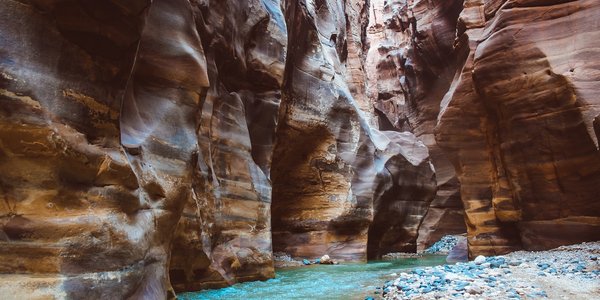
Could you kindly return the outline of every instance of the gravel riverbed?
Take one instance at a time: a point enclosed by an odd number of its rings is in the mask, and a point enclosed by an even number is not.
[[[534,299],[542,298],[553,299],[600,299],[600,241],[561,247],[547,251],[534,252],[524,251],[514,252],[504,256],[486,257],[481,256],[470,262],[423,268],[417,268],[399,274],[397,278],[389,281],[375,293],[386,299]]]

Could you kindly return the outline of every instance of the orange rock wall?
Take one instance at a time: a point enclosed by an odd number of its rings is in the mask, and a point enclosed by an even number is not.
[[[437,141],[446,151],[457,168],[469,232],[469,247],[471,255],[503,253],[517,249],[542,250],[565,244],[600,239],[600,203],[596,199],[600,181],[600,155],[593,125],[599,109],[596,93],[600,87],[598,79],[598,23],[593,21],[600,12],[600,5],[594,1],[466,1],[460,19],[456,51],[466,56],[462,69],[458,69],[451,87],[443,100],[436,130]]]
[[[317,258],[326,253],[338,260],[364,260],[392,252],[421,250],[444,234],[462,232],[466,222],[470,255],[503,253],[518,249],[535,250],[600,238],[600,155],[597,144],[600,133],[599,89],[600,5],[593,0],[388,1],[328,0],[306,1],[253,0],[249,1],[196,0],[74,1],[4,0],[0,12],[0,293],[22,298],[159,299],[173,297],[175,291],[193,290],[273,277],[272,251],[283,251],[295,257]]]

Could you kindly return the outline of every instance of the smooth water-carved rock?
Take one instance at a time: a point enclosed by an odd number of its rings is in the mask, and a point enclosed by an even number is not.
[[[314,259],[326,254],[335,260],[358,260],[424,248],[442,235],[462,231],[462,203],[465,209],[470,255],[502,253],[516,249],[539,249],[599,238],[600,203],[595,198],[600,191],[598,72],[598,23],[600,5],[591,0],[515,1],[373,1],[372,15],[367,2],[356,0],[289,1],[267,0],[237,1],[200,0],[106,1],[4,1],[0,9],[0,274],[0,293],[20,298],[164,299],[175,291],[195,290],[274,276],[272,248],[287,257]]]
[[[386,204],[375,207],[375,216],[393,206],[407,216],[390,225],[376,225],[372,231],[387,233],[395,226],[407,226],[410,235],[382,239],[388,249],[415,244],[415,227],[425,212],[434,181],[425,147],[409,135],[397,140],[394,133],[382,133],[370,127],[374,120],[359,109],[369,110],[364,91],[363,43],[367,9],[361,1],[317,3],[321,32],[328,36],[317,43],[327,52],[320,64],[309,48],[298,47],[304,35],[314,35],[313,22],[289,10],[287,20],[296,35],[289,37],[282,4],[277,1],[157,1],[91,2],[62,1],[8,2],[2,9],[3,35],[1,153],[3,203],[1,227],[2,267],[2,291],[9,290],[16,295],[38,294],[77,298],[162,298],[172,295],[170,282],[177,291],[220,286],[248,280],[265,279],[273,276],[270,223],[271,171],[276,172],[275,182],[296,163],[307,163],[337,193],[327,195],[337,213],[327,216],[326,227],[339,241],[313,240],[307,247],[340,247],[332,252],[334,258],[357,259],[366,258],[367,236],[373,217],[373,206],[382,192]],[[286,127],[279,131],[280,145],[301,145],[282,149],[332,153],[307,160],[306,156],[280,157],[274,170],[270,164],[278,119],[302,124],[302,135],[286,137]],[[300,114],[287,114],[302,99],[323,102]],[[292,99],[301,89],[312,88],[316,81],[324,88],[313,97]],[[280,117],[279,106],[282,90],[290,97]],[[397,202],[413,194],[420,195],[405,208]],[[300,216],[289,228],[312,222],[308,216]],[[388,193],[402,188],[403,197],[395,198]],[[416,177],[407,182],[401,177],[404,171]],[[301,118],[319,120],[324,129]],[[311,195],[303,193],[301,200],[310,204]],[[297,183],[308,187],[314,177]],[[288,3],[287,7],[302,10],[301,6]],[[284,68],[290,56],[292,69]],[[333,11],[325,15],[324,5]]]
[[[543,5],[536,1],[466,1],[461,18],[457,52],[470,53],[444,100],[436,135],[439,143],[447,150],[457,169],[461,184],[461,193],[465,206],[469,231],[469,249],[471,255],[503,253],[520,248],[538,250],[600,238],[599,222],[600,204],[596,199],[600,180],[600,157],[592,123],[598,112],[598,102],[595,94],[599,89],[596,61],[598,57],[598,26],[587,24],[584,20],[593,19],[600,14],[600,7],[595,1],[552,1]]]
[[[156,0],[149,8],[146,2],[59,2],[24,3],[5,1],[2,8],[2,99],[0,139],[1,151],[2,211],[0,252],[2,280],[1,289],[18,298],[43,297],[68,298],[125,298],[164,299],[170,291],[167,268],[172,234],[184,203],[190,197],[193,154],[196,150],[195,115],[201,91],[209,84],[202,49],[195,31],[189,2]],[[166,60],[172,66],[185,65],[186,69],[166,68]],[[192,79],[184,71],[196,72]]]
[[[383,132],[391,141],[390,145],[386,151],[378,152],[376,157],[377,185],[374,200],[374,213],[373,220],[369,227],[367,252],[370,259],[380,259],[384,254],[400,252],[412,253],[416,252],[419,229],[428,210],[431,200],[435,197],[436,187],[435,174],[429,158],[428,148],[412,134],[407,132],[400,133],[392,131]]]
[[[458,182],[452,165],[435,141],[434,132],[441,100],[452,81],[457,62],[453,47],[457,17],[462,7],[462,1],[413,1],[397,0],[393,1],[373,0],[370,12],[370,23],[367,36],[370,46],[367,57],[367,72],[369,97],[378,111],[381,129],[413,132],[429,149],[436,174],[437,184],[436,196],[419,228],[418,250],[422,251],[446,234],[457,234],[466,232]]]
[[[361,88],[352,86],[365,81],[351,81],[350,87],[344,79],[356,75],[357,69],[348,52],[361,47],[354,31],[351,41],[347,40],[345,11],[341,1],[301,2],[289,2],[286,11],[290,34],[287,76],[284,86],[281,119],[277,135],[278,140],[274,155],[273,176],[273,250],[289,253],[295,257],[320,257],[324,252],[339,260],[363,260],[367,258],[368,239],[374,257],[381,255],[381,251],[396,252],[406,248],[415,248],[416,229],[427,209],[435,181],[429,164],[427,150],[422,144],[398,143],[394,134],[389,135],[370,127],[371,117],[360,110]],[[347,20],[365,20],[367,9],[356,9],[356,3],[350,2],[346,14]],[[389,223],[385,211],[393,207],[398,217]],[[403,153],[404,146],[420,149],[421,153]],[[406,181],[398,175],[403,172],[417,175]],[[395,233],[393,229],[407,225],[407,233]],[[408,164],[414,156],[419,156],[418,163]],[[375,238],[371,242],[371,232]]]
[[[271,184],[269,180],[271,157],[279,106],[281,86],[283,80],[287,43],[287,29],[279,1],[219,1],[200,4],[194,10],[196,22],[206,53],[210,86],[201,103],[201,110],[196,117],[200,123],[197,129],[199,149],[197,164],[199,175],[193,183],[195,197],[187,202],[172,245],[171,279],[176,290],[196,290],[212,287],[221,287],[242,281],[267,279],[274,276],[270,226]]]

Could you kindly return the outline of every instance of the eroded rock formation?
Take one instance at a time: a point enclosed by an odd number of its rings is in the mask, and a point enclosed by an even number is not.
[[[343,1],[290,1],[286,7],[290,40],[282,106],[273,166],[273,198],[272,211],[274,252],[285,252],[298,257],[319,257],[323,252],[338,260],[356,260],[402,250],[415,248],[417,228],[427,210],[435,185],[432,168],[429,164],[427,149],[409,133],[402,134],[380,132],[370,126],[370,116],[360,109],[360,101],[365,101],[364,71],[361,80],[345,80],[357,77],[357,62],[349,53],[350,49],[363,49],[362,40],[366,32],[357,33],[358,28],[346,25],[366,20],[367,8],[360,5],[361,1],[347,1],[345,7]],[[406,172],[416,175],[409,178],[402,177]],[[389,214],[398,214],[394,220],[388,220]],[[380,221],[373,220],[374,216],[381,217]]]
[[[419,230],[418,250],[424,250],[446,234],[458,234],[466,231],[460,197],[458,180],[452,165],[435,141],[434,133],[441,100],[451,83],[456,69],[457,60],[454,56],[454,47],[456,21],[462,8],[461,1],[415,1],[397,0],[393,1],[373,0],[371,4],[369,25],[367,37],[369,44],[366,67],[368,82],[368,95],[378,112],[381,129],[413,132],[429,149],[437,180],[437,193]]]
[[[367,7],[360,1],[280,2],[275,0],[249,1],[151,1],[7,1],[2,9],[2,101],[0,169],[2,190],[0,292],[18,295],[81,298],[162,298],[173,295],[172,283],[176,290],[193,290],[273,277],[271,233],[271,171],[279,197],[297,186],[318,187],[321,195],[302,194],[294,199],[317,212],[327,210],[312,199],[331,203],[331,208],[317,226],[327,236],[303,242],[312,252],[290,252],[296,255],[329,254],[336,258],[366,259],[368,234],[376,236],[369,245],[374,253],[414,248],[418,226],[434,193],[435,179],[426,147],[409,133],[380,132],[370,126],[374,123],[365,94],[363,56]],[[284,231],[318,220],[318,215],[298,214]],[[402,214],[392,221],[372,219],[392,211]],[[279,139],[275,167],[270,167],[275,138]],[[287,211],[294,212],[294,206],[281,199]],[[288,216],[279,210],[276,223]],[[278,109],[283,95],[284,110]],[[276,132],[278,119],[284,124]]]
[[[171,281],[177,290],[197,290],[210,287],[221,287],[241,281],[266,279],[274,276],[271,241],[270,220],[271,184],[269,178],[271,167],[271,157],[280,100],[287,46],[287,29],[279,1],[228,1],[216,0],[197,4],[193,10],[207,61],[210,87],[202,100],[201,109],[196,116],[199,123],[197,130],[199,151],[196,168],[199,173],[193,184],[195,195],[186,205],[178,226],[172,248],[171,271]]]
[[[520,248],[539,250],[565,244],[600,238],[600,202],[596,201],[600,180],[600,156],[593,128],[594,117],[598,115],[599,103],[595,95],[600,87],[598,75],[598,24],[585,22],[600,14],[600,5],[595,1],[499,1],[465,1],[458,28],[457,53],[468,53],[463,68],[459,69],[451,88],[444,99],[437,129],[438,142],[447,150],[455,165],[461,182],[461,192],[466,212],[469,231],[469,247],[471,254],[501,253]]]
[[[501,253],[516,249],[540,249],[600,238],[600,190],[599,120],[599,65],[600,5],[592,0],[416,1],[292,0],[212,0],[64,1],[4,0],[0,12],[0,291],[18,297],[163,299],[179,292],[273,277],[272,250],[298,257],[316,258],[326,254],[337,260],[358,260],[425,247],[445,233],[461,233],[464,206],[470,254]]]
[[[200,90],[207,84],[204,62],[196,56],[200,50],[197,38],[189,29],[190,7],[188,1],[159,1],[148,11],[146,1],[114,2],[41,1],[37,2],[3,1],[1,11],[2,49],[2,88],[0,168],[2,187],[0,271],[2,278],[2,294],[22,298],[48,297],[61,298],[165,298],[169,290],[167,270],[171,237],[184,201],[191,195],[192,153],[195,148],[195,112]],[[159,33],[147,30],[160,23],[163,31],[179,33],[177,43],[167,43],[170,47],[153,47]],[[180,80],[185,71],[167,67],[161,60],[176,65],[183,62],[199,74],[187,83]]]

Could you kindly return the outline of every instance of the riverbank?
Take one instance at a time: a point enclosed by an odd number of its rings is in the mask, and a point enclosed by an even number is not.
[[[423,268],[416,268],[408,272],[400,273],[396,279],[389,281],[375,293],[381,291],[384,299],[525,299],[539,298],[560,299],[600,299],[600,241],[560,247],[553,250],[537,252],[521,251],[502,256],[490,257],[478,257],[473,262]]]

